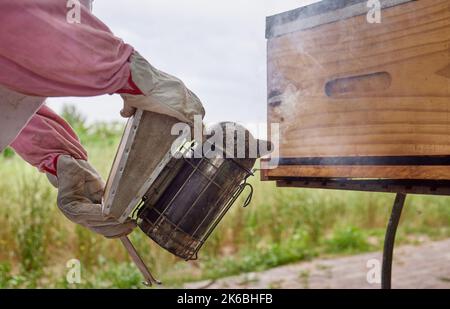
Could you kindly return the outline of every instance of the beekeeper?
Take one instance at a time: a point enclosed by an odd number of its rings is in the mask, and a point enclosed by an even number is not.
[[[89,9],[91,1],[41,0],[16,0],[12,1],[0,1],[0,100],[0,151],[9,145],[25,160],[46,174],[53,185],[58,188],[57,204],[60,210],[71,220],[107,237],[121,237],[131,232],[135,225],[131,220],[122,224],[111,218],[103,216],[101,206],[104,184],[100,176],[88,162],[88,156],[75,133],[67,123],[44,104],[46,97],[56,97],[73,96],[84,97],[108,94],[121,94],[125,103],[120,115],[124,117],[131,117],[137,108],[172,116],[183,122],[192,124],[195,115],[204,116],[204,110],[200,101],[180,80],[153,67],[132,47],[113,35],[106,25],[92,15]]]

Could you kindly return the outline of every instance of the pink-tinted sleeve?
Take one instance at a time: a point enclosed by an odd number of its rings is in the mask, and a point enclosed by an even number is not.
[[[133,48],[114,35],[106,25],[98,19],[84,6],[75,9],[74,2],[59,0],[16,0],[12,1],[0,0],[0,83],[20,93],[43,97],[82,96],[93,96],[113,93],[125,86],[130,75],[129,58],[133,52]]]
[[[76,134],[68,123],[47,106],[43,105],[35,115],[31,119],[27,125],[13,142],[11,146],[23,159],[43,172],[47,172],[56,176],[56,166],[57,160],[60,155],[70,155],[76,159],[87,160],[87,153],[81,144]]]

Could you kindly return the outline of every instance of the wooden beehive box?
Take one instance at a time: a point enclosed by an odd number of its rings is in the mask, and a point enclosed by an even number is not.
[[[368,23],[367,18],[367,1],[353,0],[326,0],[319,3],[270,17],[267,21],[268,55],[268,124],[279,123],[279,165],[275,168],[268,163],[263,164],[263,180],[275,180],[294,178],[421,179],[450,179],[450,0],[396,0],[382,1],[381,23]]]

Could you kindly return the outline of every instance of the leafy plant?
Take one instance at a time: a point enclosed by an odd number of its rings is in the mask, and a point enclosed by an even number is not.
[[[355,227],[350,226],[348,227],[340,228],[335,231],[330,239],[326,240],[326,251],[330,253],[356,253],[369,251],[370,247],[369,243],[367,242],[367,238],[365,234],[359,229]]]
[[[45,267],[47,248],[47,231],[50,224],[49,207],[55,203],[49,188],[43,185],[39,178],[34,177],[34,180],[23,179],[19,184],[20,192],[17,204],[20,204],[20,214],[15,230],[19,252],[21,266],[24,273],[29,273],[41,270]]]
[[[14,157],[15,153],[13,149],[9,147],[7,147],[1,154],[5,159],[9,159]]]

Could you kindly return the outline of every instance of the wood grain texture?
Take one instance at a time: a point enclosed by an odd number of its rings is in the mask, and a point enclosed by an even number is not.
[[[267,170],[267,175],[268,179],[278,179],[285,176],[296,177],[327,178],[332,178],[343,177],[347,178],[394,179],[416,179],[439,180],[446,180],[450,179],[450,166],[281,166],[272,170]]]
[[[400,156],[427,155],[450,155],[450,0],[420,0],[382,10],[382,24],[368,24],[364,15],[270,39],[268,43],[268,122],[280,124],[280,157]],[[436,172],[438,168],[423,167],[416,171],[412,168],[381,169],[371,172],[366,167],[354,168],[300,168],[296,169],[279,168],[277,175],[283,171],[287,176],[324,177],[370,177],[397,177],[399,172],[403,177],[414,177],[424,176],[450,179],[448,172]],[[435,171],[427,175],[426,170]],[[267,176],[276,172],[272,169]]]

